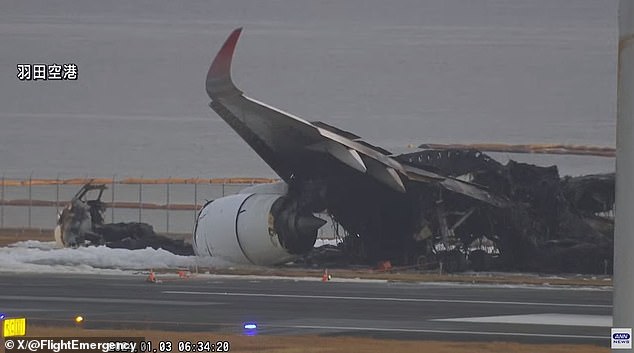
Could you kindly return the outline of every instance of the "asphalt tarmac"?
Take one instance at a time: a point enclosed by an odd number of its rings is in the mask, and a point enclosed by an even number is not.
[[[181,280],[177,276],[157,275],[161,283],[146,283],[146,275],[124,275],[22,274],[1,273],[0,311],[9,316],[25,316],[30,324],[73,325],[75,315],[83,315],[85,328],[120,328],[157,329],[173,331],[205,331],[242,332],[244,322],[257,322],[258,334],[277,335],[314,334],[321,335],[354,335],[398,339],[424,339],[470,341],[511,341],[537,343],[583,343],[608,345],[611,322],[612,291],[604,289],[477,285],[396,283],[375,281],[322,282],[318,279],[308,280],[203,275]]]

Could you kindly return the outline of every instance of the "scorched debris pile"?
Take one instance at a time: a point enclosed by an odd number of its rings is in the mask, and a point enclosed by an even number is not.
[[[156,249],[163,249],[179,255],[193,255],[193,250],[190,245],[180,240],[175,240],[156,234],[151,225],[139,222],[119,223],[104,223],[103,215],[106,205],[101,199],[103,192],[107,187],[102,184],[95,185],[88,183],[81,188],[60,214],[55,232],[56,241],[67,247],[74,247],[92,245],[103,245],[113,248],[142,249],[148,247]],[[94,191],[98,193],[96,197],[88,200],[87,196],[90,191]]]
[[[600,273],[611,272],[613,241],[614,174],[590,175],[578,177],[560,177],[556,166],[543,167],[511,161],[503,165],[480,151],[468,149],[449,149],[445,150],[429,150],[397,156],[399,162],[444,175],[461,178],[485,187],[493,194],[505,197],[509,201],[505,207],[493,207],[457,194],[430,187],[421,188],[417,199],[408,201],[411,207],[401,209],[404,229],[393,229],[392,236],[384,236],[380,239],[370,239],[356,235],[369,232],[354,222],[355,218],[368,219],[352,211],[346,219],[337,219],[348,231],[344,237],[343,249],[347,257],[370,261],[390,260],[394,264],[405,265],[442,262],[446,270],[455,271],[471,268],[477,270],[489,270],[493,269],[552,272]]]

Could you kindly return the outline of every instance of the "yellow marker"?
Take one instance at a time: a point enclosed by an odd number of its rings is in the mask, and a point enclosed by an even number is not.
[[[3,337],[25,336],[26,332],[26,318],[8,318],[3,320]]]
[[[78,324],[82,323],[84,319],[83,318],[82,316],[78,316],[75,318],[75,322]]]

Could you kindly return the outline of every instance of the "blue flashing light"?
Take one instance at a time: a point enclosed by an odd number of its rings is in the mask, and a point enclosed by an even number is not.
[[[0,320],[2,320],[6,318],[6,317],[5,313],[0,313]]]
[[[243,334],[247,336],[256,336],[258,333],[258,327],[257,323],[253,322],[245,322],[243,325]]]

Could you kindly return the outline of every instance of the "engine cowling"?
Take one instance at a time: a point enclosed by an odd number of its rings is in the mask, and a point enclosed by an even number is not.
[[[195,255],[219,257],[234,263],[264,265],[271,265],[287,262],[308,251],[314,246],[318,229],[326,222],[308,212],[301,212],[295,201],[287,195],[285,185],[263,185],[245,189],[241,193],[216,199],[206,204],[198,214],[193,237]]]

